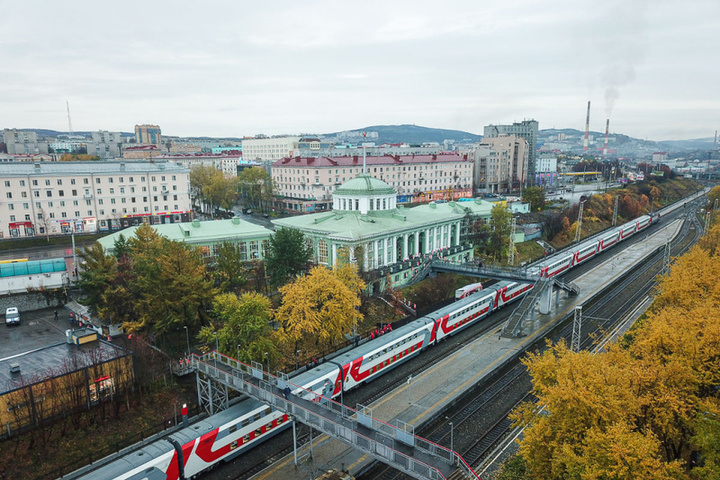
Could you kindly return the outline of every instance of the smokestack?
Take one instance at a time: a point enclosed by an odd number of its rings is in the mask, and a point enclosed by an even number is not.
[[[586,125],[584,139],[583,153],[587,153],[589,144],[589,131],[590,109],[591,103],[589,100],[588,103],[586,121]]]
[[[609,130],[609,117],[606,121],[606,126],[605,139],[603,151],[603,156],[607,155],[608,146]]]

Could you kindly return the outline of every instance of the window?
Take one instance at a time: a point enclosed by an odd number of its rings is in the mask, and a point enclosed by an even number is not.
[[[34,191],[33,193],[36,198],[40,197],[40,192],[38,191]]]
[[[51,213],[50,211],[49,216],[51,219],[56,217],[55,216],[55,215],[52,211]]]
[[[10,199],[12,198],[12,194],[11,192],[7,192],[6,195],[7,198]]]
[[[79,204],[78,200],[74,200],[73,203],[74,206],[78,206]]]
[[[88,178],[84,178],[83,181],[84,184],[89,184],[89,180]]]
[[[109,183],[113,183],[114,181],[113,177],[111,177],[108,179]]]
[[[71,185],[75,185],[75,183],[76,183],[74,178],[72,179],[71,180]]]
[[[61,217],[63,218],[67,218],[67,213],[65,212],[61,212]]]
[[[48,190],[47,192],[46,190],[46,196],[48,197],[52,197],[52,191]]]
[[[321,239],[318,243],[318,263],[325,264],[329,263],[328,262],[328,248],[327,243],[323,240]]]
[[[25,186],[25,182],[24,180],[20,180],[20,186]]]
[[[23,203],[23,208],[27,210],[28,208],[29,210],[29,203]],[[10,205],[12,205],[11,203]]]
[[[99,199],[98,202],[98,204],[103,205],[103,199]]]
[[[87,213],[88,211],[87,215],[89,216],[92,216],[93,214],[92,210],[88,210]]]
[[[96,178],[96,184],[100,184],[101,183],[101,179],[100,178]]]
[[[90,200],[86,200],[86,204],[87,206],[91,206],[91,202]]]
[[[27,198],[27,192],[23,191],[22,193],[21,191],[21,197],[23,198]]]
[[[129,177],[129,182],[134,182],[134,178],[133,177]]]
[[[65,206],[65,201],[60,201],[60,206],[63,207]]]
[[[119,177],[119,183],[124,183],[124,177]]]
[[[15,222],[16,220],[16,219],[15,215],[10,215],[10,220],[11,222]]]
[[[45,180],[45,185],[48,186],[50,186],[50,180],[48,179]]]
[[[125,193],[125,189],[124,187],[120,187],[120,194],[124,194]]]
[[[111,198],[110,200],[111,204],[115,204],[116,203],[115,198]]]
[[[28,221],[32,220],[31,219],[30,215],[28,214],[25,215],[25,220]]]
[[[37,213],[37,218],[38,220],[42,220],[43,218],[43,214],[41,213]]]
[[[14,205],[12,204],[8,204],[8,209],[10,210],[14,210]]]
[[[75,216],[76,218],[80,217],[80,211],[75,211]]]
[[[112,188],[109,188],[109,192],[110,194],[114,194],[115,193],[114,188],[110,187]]]
[[[78,190],[74,189],[72,191],[72,196],[77,196],[77,191]]]
[[[6,181],[4,182],[5,186],[6,187],[10,187],[10,181]]]
[[[48,202],[48,207],[53,207],[53,202],[51,201]]]
[[[33,186],[37,186],[38,184],[38,182],[35,178],[33,181],[32,179],[32,184]]]
[[[64,196],[64,192],[63,190],[59,190],[58,193],[58,194],[60,197]]]

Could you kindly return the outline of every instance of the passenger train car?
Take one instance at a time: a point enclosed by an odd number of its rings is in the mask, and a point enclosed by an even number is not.
[[[521,297],[534,287],[532,283],[501,281],[438,310],[354,348],[291,378],[291,383],[301,388],[296,388],[294,394],[312,396],[309,391],[331,398],[374,379],[411,358],[420,354],[427,348],[466,328]],[[87,480],[105,479],[130,480],[174,480],[192,478],[221,461],[228,461],[287,427],[288,416],[252,399],[244,399],[225,410],[111,462],[100,468],[76,478]],[[559,252],[532,266],[527,273],[546,278],[560,275],[658,221],[661,216],[654,214],[641,217],[626,224],[595,236],[567,250]]]
[[[482,283],[473,283],[460,288],[456,290],[455,295],[455,299],[458,300],[466,297],[467,296],[482,290],[483,287]]]

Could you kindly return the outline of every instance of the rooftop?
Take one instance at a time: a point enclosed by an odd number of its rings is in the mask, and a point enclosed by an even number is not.
[[[50,175],[85,174],[83,175],[101,174],[166,172],[173,173],[188,173],[187,169],[171,162],[127,161],[82,161],[78,162],[66,162],[6,163],[0,166],[0,172],[5,176]]]
[[[473,161],[466,156],[453,152],[448,153],[409,155],[394,155],[388,154],[380,156],[367,156],[365,161],[367,165],[406,165],[432,163],[471,162]],[[277,161],[272,164],[273,167],[305,167],[309,166],[316,167],[346,167],[361,166],[364,158],[360,155],[354,155],[352,156],[322,157],[287,157]]]
[[[411,208],[397,208],[393,210],[379,211],[371,211],[366,215],[359,212],[332,211],[273,220],[274,225],[281,227],[296,228],[306,232],[310,231],[324,235],[331,239],[350,241],[386,235],[390,233],[399,234],[415,230],[426,225],[431,226],[463,217],[468,213],[474,216],[489,216],[494,204],[478,199],[468,202],[431,203]]]
[[[195,220],[191,222],[176,223],[152,225],[158,234],[170,240],[189,242],[194,244],[201,243],[213,244],[240,238],[268,238],[273,232],[265,227],[236,218],[224,220],[202,221]],[[115,242],[121,234],[126,238],[133,237],[138,226],[134,226],[101,238],[97,241],[107,250],[112,250]]]
[[[0,359],[0,395],[10,392],[24,384],[33,384],[44,378],[54,375],[71,372],[99,362],[103,362],[124,356],[130,352],[105,341],[99,341],[81,345],[73,345],[64,342],[17,355]],[[20,369],[19,373],[10,373],[10,364],[19,364]]]
[[[333,194],[334,196],[341,195],[393,195],[397,192],[390,185],[383,181],[366,174],[361,174],[356,177],[351,179],[336,189]]]

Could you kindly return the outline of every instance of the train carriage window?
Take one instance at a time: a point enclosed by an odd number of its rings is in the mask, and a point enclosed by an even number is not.
[[[250,440],[250,436],[251,435],[247,434],[243,437],[243,443],[245,443],[249,441]]]
[[[237,431],[237,425],[234,425],[229,428],[229,433],[231,434]]]
[[[277,424],[278,426],[285,422],[285,420],[284,416],[282,416],[277,419]]]
[[[272,409],[270,408],[266,408],[264,412],[265,415],[270,415],[272,411]]]
[[[255,436],[256,438],[262,434],[261,428],[259,428],[255,430]]]
[[[249,417],[248,419],[244,419],[242,422],[242,427],[246,427],[249,423],[250,422]]]
[[[235,440],[231,442],[230,447],[232,451],[238,447],[238,442],[239,441]]]
[[[261,418],[261,414],[259,413],[258,413],[253,416],[253,421],[257,421]]]
[[[271,422],[267,424],[266,425],[266,431],[272,429],[273,427],[272,422]]]

